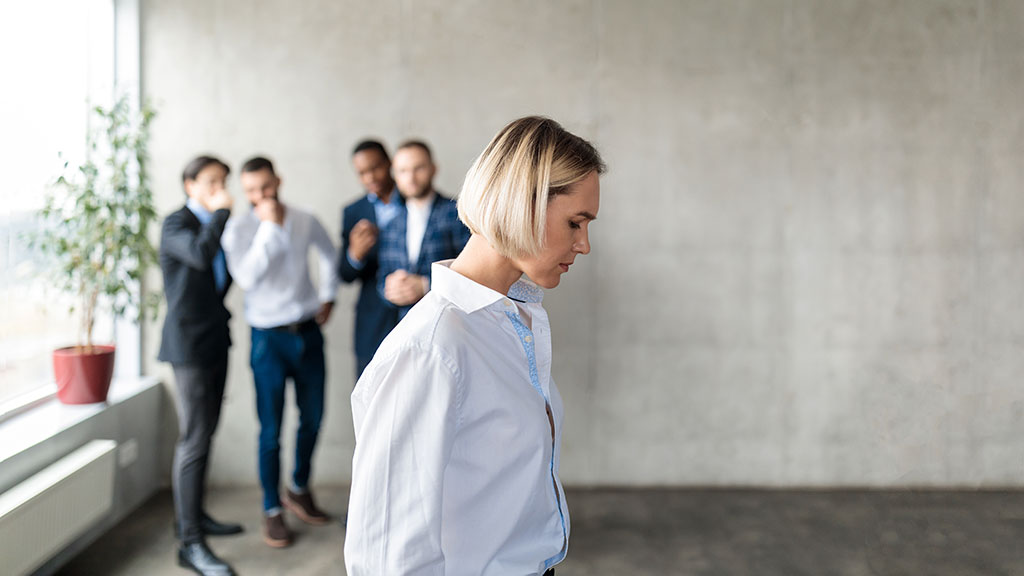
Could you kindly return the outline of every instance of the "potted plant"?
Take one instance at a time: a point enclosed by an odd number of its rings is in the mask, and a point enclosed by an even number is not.
[[[156,261],[156,252],[147,235],[148,228],[157,216],[149,184],[148,153],[149,126],[156,113],[148,103],[134,111],[128,96],[120,96],[110,108],[94,107],[92,111],[85,163],[70,170],[66,161],[63,172],[48,192],[43,207],[39,212],[40,225],[29,241],[39,250],[45,266],[54,276],[55,286],[73,297],[81,320],[77,344],[54,351],[53,362],[58,398],[64,403],[79,404],[105,401],[113,373],[115,348],[111,345],[96,345],[92,338],[98,307],[107,306],[117,317],[133,314],[140,320],[147,310],[156,310],[157,296],[143,297],[141,283],[146,268]]]

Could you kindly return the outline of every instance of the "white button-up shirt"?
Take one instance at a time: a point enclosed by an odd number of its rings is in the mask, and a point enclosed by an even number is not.
[[[250,326],[257,328],[270,328],[294,323],[313,317],[322,303],[334,300],[339,282],[335,268],[336,250],[327,232],[313,215],[288,205],[286,209],[283,225],[260,221],[252,209],[230,217],[220,240],[232,278],[245,292],[245,317]],[[313,288],[308,263],[308,253],[311,248],[315,250],[319,263],[319,290]]]
[[[345,544],[345,561],[349,576],[412,575],[463,576],[540,574],[566,557],[570,518],[558,474],[563,411],[561,397],[550,377],[551,357],[550,327],[539,287],[526,281],[516,282],[507,297],[449,270],[450,261],[432,265],[432,289],[384,341],[358,383],[351,397],[356,441]]]
[[[428,198],[421,202],[413,201],[407,201],[405,205],[407,213],[407,221],[406,234],[408,262],[413,266],[418,261],[436,193],[432,191]]]

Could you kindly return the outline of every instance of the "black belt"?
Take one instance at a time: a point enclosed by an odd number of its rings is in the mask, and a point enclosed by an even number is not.
[[[267,330],[285,332],[295,334],[319,327],[314,317],[299,322],[263,329]]]

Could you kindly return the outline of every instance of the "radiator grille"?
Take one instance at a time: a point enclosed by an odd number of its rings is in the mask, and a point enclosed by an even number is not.
[[[116,442],[109,440],[94,440],[0,495],[0,557],[4,574],[20,575],[29,573],[40,566],[105,516],[112,509],[116,459]]]

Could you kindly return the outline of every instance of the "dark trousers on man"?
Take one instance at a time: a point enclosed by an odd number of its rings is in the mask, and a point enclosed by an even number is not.
[[[179,437],[175,451],[172,476],[173,496],[182,542],[188,544],[202,541],[203,535],[200,527],[207,466],[212,437],[218,424],[225,387],[228,361],[226,356],[212,366],[179,365],[173,366],[177,388],[179,427]]]
[[[311,473],[311,462],[319,431],[324,409],[325,363],[323,348],[324,342],[319,326],[314,321],[307,321],[292,329],[252,329],[251,364],[254,376],[257,410],[260,426],[258,452],[260,480],[264,495],[264,511],[270,511],[282,506],[279,494],[280,470],[280,437],[285,399],[286,380],[290,378],[294,385],[295,399],[299,412],[299,421],[295,449],[295,468],[292,477],[293,486],[301,490],[307,489]]]
[[[373,356],[356,356],[356,380],[357,382],[366,368],[372,360]]]

